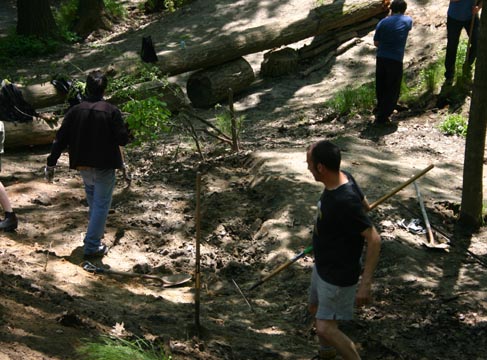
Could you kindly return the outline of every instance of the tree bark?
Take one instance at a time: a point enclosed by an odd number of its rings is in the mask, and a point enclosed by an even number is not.
[[[335,1],[329,0],[326,4],[311,10],[307,17],[303,19],[299,19],[292,23],[284,23],[279,19],[270,24],[244,30],[240,32],[227,35],[222,35],[204,43],[191,45],[176,50],[164,51],[157,53],[159,61],[155,64],[165,73],[173,75],[221,64],[242,56],[293,43],[326,32],[364,21],[387,11],[388,0],[353,0]],[[133,63],[134,59],[130,59],[113,64],[115,69],[126,69],[128,64]]]
[[[480,31],[478,42],[478,49],[469,118],[464,161],[462,198],[460,214],[460,222],[467,227],[479,228],[482,224],[483,190],[483,167],[485,148],[485,141],[487,125],[487,17],[482,12]]]
[[[222,100],[228,99],[229,89],[236,94],[249,86],[255,79],[253,70],[249,63],[242,58],[232,61],[194,73],[188,78],[186,89],[188,97],[195,107],[208,108]]]
[[[66,94],[60,92],[50,83],[44,83],[40,84],[36,84],[25,86],[19,85],[15,85],[21,90],[24,100],[28,103],[35,109],[37,109],[57,105],[63,103],[66,99]]]
[[[5,133],[5,140],[4,144],[5,148],[15,148],[39,145],[45,145],[51,143],[54,139],[57,131],[62,121],[62,120],[50,122],[40,119],[34,119],[33,121],[25,123],[16,123],[4,121]]]
[[[93,32],[100,29],[110,30],[111,24],[106,15],[104,1],[102,0],[79,0],[78,13],[79,20],[77,22],[74,27],[74,31],[83,38],[85,38]]]
[[[57,36],[58,30],[50,7],[49,0],[37,0],[33,1],[29,0],[17,0],[17,26],[16,30],[18,35],[35,36],[44,37]]]

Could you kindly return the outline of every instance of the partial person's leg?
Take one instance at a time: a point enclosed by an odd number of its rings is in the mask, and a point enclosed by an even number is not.
[[[356,360],[361,359],[354,344],[352,340],[349,338],[342,332],[338,329],[338,325],[336,320],[324,320],[316,319],[316,327],[318,336],[329,344],[336,348],[338,352],[344,360]]]
[[[0,181],[0,203],[5,213],[5,219],[0,222],[0,231],[11,231],[15,230],[18,226],[18,220],[14,212],[10,201],[6,191],[2,183]]]
[[[13,210],[11,204],[4,186],[3,183],[0,182],[0,204],[5,212],[13,212]]]
[[[460,36],[463,25],[463,22],[458,21],[448,17],[447,20],[447,44],[445,62],[445,82],[452,83],[455,75],[455,67],[457,51]]]
[[[471,37],[470,40],[470,50],[469,54],[468,63],[471,67],[476,60],[478,43],[479,25],[479,18],[477,14],[474,19],[474,23],[472,31],[472,34],[470,34],[470,25],[467,30],[467,34]]]
[[[380,123],[387,121],[387,117],[384,116],[384,107],[385,99],[387,92],[387,69],[385,65],[385,59],[379,57],[376,60],[376,97],[377,101],[376,114],[376,122]]]
[[[94,185],[92,194],[91,192],[91,186],[88,182],[87,199],[89,195],[91,199],[89,222],[84,242],[85,242],[85,246],[84,253],[88,255],[95,253],[98,251],[101,244],[101,239],[104,233],[106,221],[111,204],[113,191],[115,183],[115,169],[94,169]],[[86,181],[85,183],[85,190],[86,188]]]
[[[311,283],[309,293],[308,306],[308,310],[311,315],[315,318],[315,327],[316,325],[316,312],[317,314],[319,300],[318,299],[318,288],[317,290],[318,282],[318,275],[315,267],[313,267],[311,278]],[[327,360],[332,360],[336,358],[336,349],[332,346],[324,339],[318,335],[318,340],[320,347],[318,354],[314,359]]]
[[[402,81],[403,73],[403,63],[395,61],[391,61],[390,70],[390,84],[389,82],[390,90],[390,98],[386,109],[390,116],[393,112],[397,105],[398,100],[399,100]]]

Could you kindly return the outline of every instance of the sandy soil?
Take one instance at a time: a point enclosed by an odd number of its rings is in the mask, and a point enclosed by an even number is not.
[[[121,271],[149,272],[158,275],[194,273],[196,246],[196,174],[201,173],[201,282],[199,332],[195,327],[196,312],[194,282],[164,289],[157,281],[90,274],[82,269],[82,238],[86,225],[87,210],[80,176],[68,168],[67,156],[62,155],[54,184],[44,182],[42,171],[49,147],[9,150],[3,157],[2,178],[21,221],[17,232],[0,234],[0,359],[77,359],[75,351],[83,339],[97,339],[100,335],[139,336],[163,345],[174,359],[285,359],[302,360],[312,358],[317,348],[314,330],[306,311],[307,288],[313,257],[307,256],[251,292],[247,290],[259,279],[309,245],[313,214],[322,187],[313,182],[305,163],[305,146],[318,139],[329,138],[343,148],[344,167],[353,173],[372,202],[432,163],[435,167],[418,181],[438,243],[451,240],[448,252],[425,247],[426,236],[409,233],[397,223],[421,217],[413,186],[409,186],[370,213],[383,238],[382,254],[374,286],[375,303],[357,311],[355,320],[344,325],[344,330],[358,343],[363,359],[485,359],[487,314],[486,291],[487,236],[484,229],[473,235],[464,234],[454,226],[461,197],[464,138],[444,136],[437,127],[449,110],[430,108],[398,114],[390,127],[373,127],[370,115],[328,120],[321,104],[342,86],[372,81],[374,69],[373,31],[364,37],[361,44],[335,59],[334,66],[317,71],[305,78],[295,75],[258,82],[236,99],[236,110],[246,118],[242,138],[243,150],[237,155],[208,142],[205,146],[206,161],[202,161],[191,146],[182,144],[170,137],[156,146],[126,149],[134,181],[127,188],[120,173],[104,241],[112,248],[98,265]],[[141,34],[152,34],[157,48],[175,46],[182,35],[190,33],[193,41],[202,41],[217,32],[233,31],[287,16],[306,14],[314,1],[264,2],[263,1],[198,1],[159,22],[147,17],[143,28],[135,28],[142,15],[134,13],[119,34],[101,36],[63,55],[41,60],[38,67],[51,62],[74,71],[71,63],[84,69],[97,66],[102,56],[139,50]],[[445,45],[445,4],[409,1],[409,13],[416,23],[409,40],[405,64],[406,72],[413,72],[438,55]],[[32,74],[32,65],[27,60],[11,70],[18,75]],[[247,56],[257,74],[263,54]],[[232,282],[239,284],[251,303],[251,310]],[[201,116],[212,117],[212,110],[198,110]],[[171,80],[184,84],[186,74]]]

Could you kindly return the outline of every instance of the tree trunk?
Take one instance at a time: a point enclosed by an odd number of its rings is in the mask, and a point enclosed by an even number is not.
[[[62,120],[50,122],[47,122],[41,119],[34,119],[33,121],[25,123],[16,123],[4,121],[5,133],[5,140],[4,144],[5,148],[14,148],[49,144],[54,140],[56,133],[62,121]]]
[[[17,0],[17,34],[21,35],[47,37],[57,35],[57,27],[50,7],[49,0]]]
[[[36,84],[25,86],[20,85],[16,85],[20,90],[25,101],[31,105],[35,109],[37,109],[56,105],[61,104],[66,101],[66,94],[60,92],[50,83],[45,83],[41,84]]]
[[[279,19],[272,23],[253,28],[247,29],[228,35],[222,35],[204,43],[198,44],[189,44],[176,50],[165,51],[157,53],[159,61],[155,64],[165,73],[173,75],[216,65],[232,60],[245,55],[255,53],[293,43],[328,31],[332,31],[342,27],[364,21],[387,11],[388,0],[352,0],[336,1],[328,0],[328,3],[311,10],[307,17],[291,23],[284,23]],[[128,64],[133,63],[135,59],[129,59],[112,65],[117,69],[126,69]]]
[[[88,37],[91,33],[99,29],[110,30],[111,24],[106,15],[104,1],[102,0],[79,0],[78,13],[79,18],[77,22],[74,27],[74,31],[80,36],[84,38]]]
[[[255,78],[252,67],[245,59],[241,58],[232,61],[194,73],[188,79],[186,88],[188,97],[195,107],[208,108],[222,100],[227,100],[229,95],[229,88],[236,94],[249,86],[253,82]]]
[[[480,31],[478,42],[478,49],[469,118],[464,160],[463,183],[462,198],[460,216],[460,222],[469,227],[478,228],[482,225],[483,185],[483,167],[485,148],[485,142],[487,123],[487,17],[482,12]]]

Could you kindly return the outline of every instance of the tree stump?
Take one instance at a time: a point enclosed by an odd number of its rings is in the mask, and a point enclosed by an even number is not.
[[[220,101],[228,98],[229,91],[230,87],[235,95],[246,88],[254,81],[255,77],[252,67],[243,57],[238,59],[193,73],[189,78],[187,82],[187,96],[195,107],[207,108],[212,106]]]
[[[297,51],[291,48],[286,47],[286,48],[280,50],[267,52],[264,56],[264,60],[261,65],[261,75],[264,77],[275,77],[292,73],[296,72],[298,64],[299,57]]]

